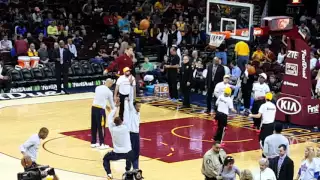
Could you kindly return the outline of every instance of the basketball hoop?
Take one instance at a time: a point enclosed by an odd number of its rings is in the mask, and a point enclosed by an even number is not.
[[[209,46],[214,47],[219,47],[225,39],[229,39],[231,36],[231,32],[229,31],[226,31],[222,32],[215,32],[211,33],[210,38]]]

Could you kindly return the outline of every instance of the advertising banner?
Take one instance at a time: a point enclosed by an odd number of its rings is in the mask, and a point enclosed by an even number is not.
[[[285,65],[285,74],[283,77],[282,93],[298,96],[302,97],[311,98],[311,94],[310,63],[310,47],[301,39],[296,39],[294,44],[291,44],[291,41],[288,41],[288,51],[286,56]]]

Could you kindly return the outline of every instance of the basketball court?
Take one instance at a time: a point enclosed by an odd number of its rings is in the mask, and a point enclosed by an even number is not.
[[[19,100],[1,101],[1,104],[8,106],[0,110],[1,144],[1,159],[5,159],[0,164],[1,174],[9,180],[14,179],[17,172],[22,171],[20,164],[21,154],[18,147],[32,134],[37,133],[42,126],[48,127],[50,131],[48,138],[43,142],[39,152],[39,163],[59,169],[61,179],[77,178],[84,179],[102,179],[106,176],[102,164],[102,159],[107,150],[98,150],[90,148],[90,109],[92,101],[93,93],[23,99]],[[169,100],[156,97],[143,98],[143,103],[141,111],[141,148],[140,165],[146,179],[159,180],[164,178],[169,179],[188,179],[197,180],[202,179],[201,170],[202,157],[206,151],[210,149],[212,144],[212,136],[215,131],[212,125],[211,117],[203,113],[204,108],[199,106],[192,106],[192,108],[181,111],[177,110],[179,103],[173,103]],[[226,144],[225,149],[228,154],[235,157],[236,165],[241,169],[247,168],[256,171],[258,167],[258,160],[261,156],[258,143],[257,136],[253,130],[249,128],[250,124],[246,117],[236,116],[230,118],[229,126],[224,139]],[[296,163],[296,172],[304,153],[304,148],[309,145],[315,146],[320,135],[309,130],[298,128],[285,129],[285,133],[295,144],[291,145],[290,155]],[[120,178],[124,171],[125,161],[112,162],[112,169],[116,178]],[[106,143],[111,145],[111,140],[108,133]]]
[[[18,147],[33,134],[38,132],[41,127],[47,127],[50,132],[48,138],[43,142],[39,150],[38,164],[49,165],[57,169],[57,173],[62,180],[79,179],[83,180],[106,179],[106,174],[103,168],[102,159],[109,150],[99,150],[90,148],[90,138],[91,109],[93,93],[78,94],[42,97],[0,101],[5,107],[0,110],[1,143],[0,154],[0,173],[4,180],[15,180],[17,173],[23,171],[20,162],[21,154]],[[157,180],[167,179],[172,180],[199,180],[204,178],[201,173],[202,157],[212,146],[212,137],[215,132],[212,121],[213,117],[203,113],[205,109],[199,102],[188,109],[179,110],[179,103],[174,103],[164,98],[150,96],[142,98],[140,134],[141,138],[141,146],[140,167],[143,171],[144,179]],[[250,40],[253,29],[249,28],[253,25],[253,5],[209,0],[208,5],[207,18],[209,23],[207,25],[207,33],[211,34],[214,32],[229,31],[231,38],[241,40]],[[254,174],[259,168],[258,162],[262,153],[259,146],[258,137],[254,130],[250,128],[251,122],[248,118],[238,115],[229,117],[229,125],[224,138],[226,152],[235,158],[235,165],[242,169],[250,169]],[[295,127],[284,129],[284,134],[291,140],[290,157],[295,161],[295,173],[298,172],[299,165],[304,156],[304,150],[306,146],[316,146],[319,141],[320,133],[312,130]],[[124,172],[125,161],[116,161],[111,164],[114,177],[119,180]],[[110,133],[106,134],[106,144],[111,145]],[[211,19],[210,13],[220,18]]]

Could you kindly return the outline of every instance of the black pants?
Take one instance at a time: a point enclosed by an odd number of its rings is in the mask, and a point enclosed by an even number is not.
[[[212,97],[215,87],[217,83],[213,82],[211,82],[211,84],[207,91],[207,111],[210,112],[212,107],[212,100],[214,105],[215,107],[215,103],[216,99],[215,97]],[[214,108],[215,110],[217,109],[215,108]]]
[[[203,79],[194,79],[193,86],[196,93],[200,90],[201,92],[204,91],[205,83]]]
[[[91,140],[91,144],[96,144],[97,138],[97,131],[99,135],[99,141],[100,145],[103,144],[104,144],[105,131],[106,117],[105,109],[100,108],[92,106],[91,113],[91,135],[92,139]]]
[[[181,86],[181,90],[183,95],[183,106],[186,107],[190,107],[190,92],[191,86],[186,86],[188,85],[184,84]]]
[[[111,174],[110,161],[115,161],[123,159],[127,160],[131,162],[132,162],[133,157],[133,153],[134,152],[130,151],[127,153],[117,153],[113,151],[110,152],[109,152],[104,156],[103,160],[103,164],[104,168],[107,173],[107,174]],[[125,171],[127,171],[131,170],[126,168],[128,167],[126,167]]]
[[[130,132],[130,137],[131,143],[133,154],[132,161],[131,161],[127,159],[126,162],[126,169],[131,169],[131,165],[132,163],[133,169],[139,169],[139,164],[140,148],[140,138],[139,133],[136,133]]]
[[[244,105],[245,110],[246,109],[250,109],[251,99],[252,87],[249,87],[245,85],[242,85],[241,87],[242,93],[242,97]]]
[[[217,180],[215,177],[211,178],[210,178],[206,176],[205,175],[205,180]]]
[[[124,107],[125,98],[129,97],[129,95],[124,95],[120,93],[119,92],[120,103],[119,116],[122,120],[123,119]]]
[[[215,118],[218,122],[218,128],[216,134],[214,138],[215,142],[216,141],[222,142],[221,141],[223,137],[224,130],[227,125],[228,114],[227,116],[226,114],[219,112],[217,112]]]
[[[8,79],[0,79],[0,94],[2,89],[3,89],[4,93],[10,93],[11,83],[12,82]]]
[[[168,73],[168,82],[169,90],[170,98],[178,99],[177,81],[177,74],[175,73]]]
[[[56,75],[57,92],[61,92],[61,77],[63,77],[63,86],[65,91],[67,90],[68,86],[68,73],[69,65],[68,63],[60,64],[60,62],[56,61],[55,65]]]
[[[270,123],[268,124],[262,124],[261,131],[259,135],[259,139],[261,142],[262,146],[264,146],[264,141],[266,137],[273,134],[274,128],[274,123]]]
[[[255,100],[253,103],[252,110],[252,114],[257,114],[259,113],[259,109],[262,104],[265,103],[265,100]],[[254,124],[254,128],[255,126],[258,130],[260,128],[261,122],[261,118],[253,118]]]

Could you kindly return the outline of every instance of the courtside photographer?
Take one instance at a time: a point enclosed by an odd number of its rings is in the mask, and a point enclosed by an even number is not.
[[[31,158],[28,156],[26,156],[21,159],[21,164],[25,170],[25,172],[19,173],[17,175],[18,180],[58,180],[60,179],[56,176],[54,168],[52,168],[48,166],[41,166],[37,165],[35,166],[32,162]]]
[[[135,170],[129,171],[123,174],[123,178],[121,179],[126,180],[140,180],[144,179],[142,175],[142,170],[136,169],[138,170]]]

